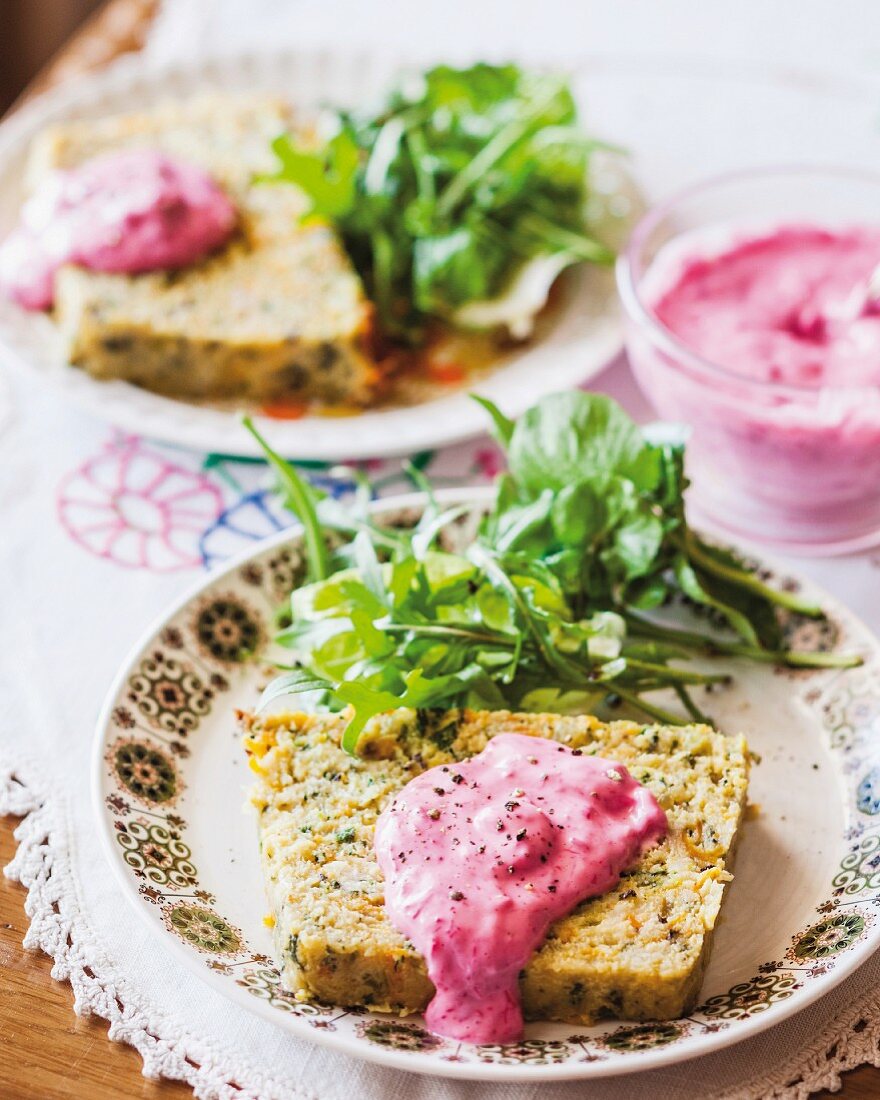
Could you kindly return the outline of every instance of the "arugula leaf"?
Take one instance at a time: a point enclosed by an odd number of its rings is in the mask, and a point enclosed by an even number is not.
[[[688,554],[697,566],[713,577],[715,583],[725,582],[739,589],[748,591],[759,599],[767,600],[810,618],[822,618],[822,609],[812,601],[802,599],[793,593],[769,588],[750,570],[743,568],[734,555],[717,547],[713,547],[696,537],[693,532],[687,531],[686,536],[686,546]]]
[[[430,324],[438,319],[455,327],[467,314],[466,305],[498,302],[530,261],[557,256],[556,273],[571,262],[612,263],[614,256],[595,236],[589,221],[588,167],[595,144],[580,131],[572,93],[563,77],[525,72],[514,65],[477,64],[463,69],[440,65],[392,90],[385,104],[374,113],[336,112],[334,135],[324,147],[302,144],[288,134],[276,139],[272,146],[279,160],[278,172],[260,179],[299,186],[311,203],[307,218],[317,216],[332,221],[376,306],[380,324],[386,335],[414,344],[423,342]]]
[[[684,555],[678,555],[674,563],[675,577],[685,595],[697,603],[713,609],[720,613],[746,642],[756,646],[760,645],[757,633],[747,615],[736,608],[713,597],[702,584],[696,572]]]
[[[412,550],[417,558],[425,558],[430,551],[431,547],[445,528],[469,513],[471,509],[465,505],[460,505],[441,512],[435,510],[433,514],[426,509],[415,528],[412,537]]]
[[[298,662],[268,687],[261,706],[294,692],[306,705],[353,712],[342,743],[352,753],[368,719],[394,707],[581,708],[623,702],[658,721],[706,720],[692,693],[695,688],[728,681],[729,676],[681,665],[695,654],[734,656],[795,667],[846,668],[861,662],[857,655],[785,651],[779,613],[821,616],[821,609],[793,592],[772,588],[734,553],[702,541],[686,524],[682,441],[654,431],[642,432],[610,398],[578,392],[545,398],[514,423],[482,401],[510,458],[510,470],[499,478],[493,504],[464,556],[435,548],[439,533],[463,514],[462,506],[442,510],[420,469],[410,473],[428,495],[422,519],[410,530],[384,529],[361,510],[352,512],[316,493],[264,443],[289,506],[303,519],[313,581],[291,593],[291,623],[277,637]],[[640,612],[657,611],[674,598],[702,607],[723,629],[704,635]],[[331,556],[326,547],[330,530],[351,540]],[[653,697],[664,689],[671,694],[677,712]]]
[[[263,692],[257,707],[258,712],[263,710],[276,699],[295,694],[315,692],[329,692],[332,685],[326,680],[303,670],[295,670],[274,678]]]
[[[505,416],[491,400],[475,394],[471,394],[471,399],[481,406],[491,417],[492,425],[492,434],[499,444],[505,448],[509,447],[515,426],[515,422]]]
[[[470,679],[482,677],[483,671],[475,666],[470,666],[458,673],[428,679],[418,667],[403,675],[403,689],[400,694],[373,688],[364,683],[347,681],[338,685],[336,692],[339,699],[355,708],[355,714],[344,733],[342,745],[345,750],[352,753],[356,750],[358,738],[369,719],[380,713],[400,707],[420,708],[442,706],[446,699],[460,696]]]
[[[272,150],[281,162],[277,174],[260,176],[260,182],[276,182],[280,180],[295,182],[308,194],[312,202],[311,215],[334,219],[349,214],[356,200],[356,176],[360,155],[357,145],[350,134],[343,131],[335,135],[322,150],[308,151],[297,148],[288,134],[279,135],[272,143]]]
[[[322,579],[330,573],[329,557],[322,528],[317,516],[317,507],[321,496],[314,487],[299,476],[291,464],[284,461],[268,444],[256,428],[248,415],[242,418],[243,425],[254,437],[262,449],[268,461],[278,475],[286,506],[294,513],[303,525],[305,542],[307,550],[309,574],[314,579]]]
[[[375,548],[366,531],[360,530],[353,541],[354,557],[358,574],[364,584],[380,604],[385,605],[388,600],[388,596]]]

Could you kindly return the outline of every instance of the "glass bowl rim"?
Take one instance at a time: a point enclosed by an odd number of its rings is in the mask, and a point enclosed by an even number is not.
[[[717,377],[772,394],[802,399],[809,397],[816,399],[824,392],[877,392],[877,385],[845,386],[824,385],[817,387],[748,377],[699,354],[666,327],[646,304],[636,282],[636,269],[641,267],[638,261],[642,248],[650,235],[679,204],[728,185],[788,176],[795,177],[809,175],[832,177],[876,185],[880,190],[880,173],[867,168],[822,164],[797,163],[734,169],[706,177],[677,190],[667,198],[651,206],[635,225],[625,247],[617,257],[615,272],[618,291],[625,314],[647,333],[649,341],[672,359],[670,366],[677,370],[686,365],[704,375]]]

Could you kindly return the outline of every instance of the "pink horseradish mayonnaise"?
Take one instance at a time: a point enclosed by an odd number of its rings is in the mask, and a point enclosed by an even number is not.
[[[194,263],[227,241],[235,228],[237,217],[233,203],[213,180],[199,168],[149,149],[133,149],[99,156],[74,169],[50,174],[23,206],[18,226],[0,246],[0,291],[27,309],[38,310],[50,309],[54,300],[54,282],[57,269],[68,262],[101,272],[132,274],[182,267]]]
[[[433,768],[410,781],[382,813],[376,826],[375,849],[385,880],[385,908],[392,923],[423,955],[436,992],[425,1013],[429,1028],[440,1035],[473,1043],[501,1043],[518,1039],[523,1029],[517,976],[543,940],[550,925],[584,900],[613,888],[623,870],[667,833],[666,816],[653,796],[620,765],[542,738],[504,733],[493,738],[483,752],[467,761]]]
[[[705,255],[694,242],[694,251],[686,255],[673,281],[656,299],[652,308],[658,319],[692,350],[714,364],[755,380],[807,387],[880,385],[880,301],[869,295],[868,282],[880,261],[880,227],[855,227],[838,230],[806,225],[792,225],[733,241],[727,249]]]
[[[626,332],[628,359],[641,386],[663,419],[688,425],[687,461],[692,505],[728,529],[795,548],[841,549],[872,541],[880,530],[880,299],[873,275],[880,262],[880,215],[877,223],[838,225],[804,222],[706,225],[670,238],[639,273],[636,297],[646,314],[635,311],[624,264],[622,284],[628,312]]]

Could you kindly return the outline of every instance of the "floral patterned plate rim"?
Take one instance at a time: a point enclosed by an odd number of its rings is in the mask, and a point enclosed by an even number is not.
[[[99,118],[210,90],[281,93],[302,108],[329,102],[360,103],[380,92],[409,61],[332,51],[288,50],[233,57],[159,63],[150,56],[126,56],[99,72],[61,85],[26,105],[0,128],[0,237],[9,230],[22,201],[28,147],[43,127],[77,118]],[[31,377],[40,379],[81,407],[126,431],[207,452],[258,456],[260,448],[242,426],[237,409],[174,400],[120,381],[99,381],[65,362],[56,328],[46,316],[26,312],[0,298],[0,357]],[[577,386],[602,370],[621,351],[622,333],[612,272],[586,268],[572,271],[558,303],[536,339],[510,351],[496,368],[473,378],[468,387],[501,404],[510,416],[524,411],[538,395]],[[288,457],[337,461],[405,454],[462,440],[485,431],[485,416],[462,387],[410,394],[409,403],[380,407],[350,416],[313,416],[271,420],[274,444]],[[637,200],[619,163],[598,161],[594,189],[611,225],[627,220]]]
[[[232,1001],[296,1035],[335,1047],[342,1052],[414,1072],[487,1080],[562,1079],[608,1076],[671,1064],[741,1041],[809,1005],[866,960],[880,944],[880,644],[858,619],[816,587],[766,566],[778,582],[810,591],[829,613],[826,625],[792,620],[784,627],[800,648],[842,646],[864,653],[861,669],[793,671],[733,662],[734,684],[707,701],[722,728],[743,730],[761,759],[754,769],[749,798],[757,810],[747,816],[698,1005],[687,1018],[642,1024],[611,1021],[588,1027],[551,1023],[530,1023],[520,1044],[475,1047],[438,1039],[418,1020],[297,1002],[280,987],[265,916],[255,822],[228,809],[245,801],[247,771],[234,718],[234,709],[253,705],[264,679],[275,614],[302,572],[298,534],[283,530],[204,578],[154,623],[123,664],[98,720],[93,763],[93,799],[105,853],[128,900],[170,952]],[[415,514],[424,499],[414,494],[376,502],[374,509],[388,518]],[[441,490],[440,499],[484,504],[491,490]]]

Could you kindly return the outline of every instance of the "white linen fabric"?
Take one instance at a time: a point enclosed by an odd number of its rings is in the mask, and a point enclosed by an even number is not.
[[[224,470],[201,457],[122,435],[63,406],[55,397],[15,380],[5,394],[0,466],[3,536],[0,542],[0,614],[4,647],[0,668],[0,813],[24,814],[17,857],[6,872],[29,887],[27,947],[43,949],[55,959],[54,975],[74,986],[76,1011],[109,1019],[111,1038],[133,1044],[143,1055],[145,1074],[186,1079],[199,1097],[314,1100],[390,1100],[398,1096],[430,1100],[528,1100],[537,1095],[569,1100],[583,1094],[584,1084],[525,1086],[454,1083],[386,1070],[310,1045],[228,1003],[164,952],[122,898],[98,845],[89,794],[89,761],[93,728],[104,693],[119,664],[145,627],[217,550],[213,538],[187,526],[152,483],[160,472],[188,492],[188,512],[197,511],[203,497],[231,509],[244,492],[268,480],[264,469],[230,464]],[[719,1054],[648,1075],[649,1081],[627,1078],[590,1082],[590,1096],[617,1100],[647,1086],[658,1099],[796,1097],[835,1083],[842,1068],[878,1058],[880,1035],[879,957],[815,1006],[760,1036]],[[877,559],[868,556],[828,562],[792,562],[880,625]],[[493,452],[480,441],[434,457],[429,473],[447,485],[491,474]],[[601,386],[639,415],[645,411],[622,363],[602,376]]]
[[[164,953],[122,898],[98,845],[89,796],[89,760],[94,722],[113,673],[143,629],[218,553],[207,531],[246,492],[268,483],[263,468],[236,465],[121,435],[18,379],[8,379],[0,393],[0,621],[4,643],[0,663],[0,813],[21,814],[18,854],[6,873],[28,887],[28,948],[43,949],[55,959],[54,976],[72,983],[78,1013],[95,1013],[110,1022],[110,1037],[137,1047],[147,1076],[183,1079],[199,1097],[310,1100],[530,1100],[537,1096],[571,1100],[588,1092],[596,1100],[617,1100],[645,1091],[659,1100],[801,1098],[822,1087],[836,1088],[842,1070],[869,1061],[880,1064],[880,956],[803,1013],[727,1051],[647,1075],[559,1085],[496,1085],[456,1083],[378,1068],[299,1040],[231,1005]],[[149,47],[156,55],[279,44],[363,46],[438,55],[485,50],[569,57],[589,41],[590,47],[785,60],[827,64],[830,52],[813,19],[833,13],[830,3],[740,4],[737,19],[718,7],[682,1],[670,28],[670,8],[638,3],[619,5],[499,2],[434,4],[300,0],[167,0]],[[879,556],[867,554],[844,559],[786,562],[822,584],[880,629]],[[447,485],[491,477],[495,457],[483,439],[432,457],[429,473]],[[833,25],[840,31],[837,65],[869,67],[865,7],[835,2]],[[649,415],[622,360],[600,377],[596,387],[614,395],[637,417]],[[372,471],[388,478],[386,492],[402,488],[392,461]],[[189,495],[185,511],[161,486],[173,481]]]

